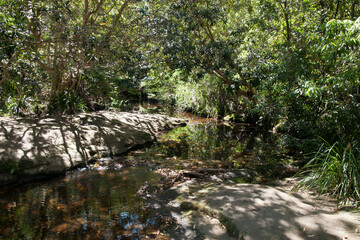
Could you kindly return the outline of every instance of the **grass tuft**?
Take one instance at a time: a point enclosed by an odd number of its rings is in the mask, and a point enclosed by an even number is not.
[[[336,197],[339,205],[344,205],[351,202],[358,203],[360,199],[360,149],[349,143],[345,145],[341,143],[337,142],[334,144],[330,144],[324,140],[324,142],[316,154],[304,167],[298,174],[303,175],[302,179],[297,186],[297,189],[316,189],[319,195],[328,193]]]

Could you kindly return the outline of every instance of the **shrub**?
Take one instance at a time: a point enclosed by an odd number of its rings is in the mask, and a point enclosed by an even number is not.
[[[88,110],[85,102],[75,91],[69,90],[58,94],[58,95],[50,100],[48,107],[48,113],[51,114],[71,114],[79,112],[85,112]]]
[[[3,113],[13,115],[20,115],[20,116],[25,114],[30,105],[28,96],[23,95],[25,96],[17,97],[8,97],[6,101],[5,102],[4,107],[2,110]]]

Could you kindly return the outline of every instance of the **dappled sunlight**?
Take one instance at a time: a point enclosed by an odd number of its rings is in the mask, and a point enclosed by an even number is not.
[[[266,182],[272,179],[279,179],[294,174],[296,167],[292,169],[287,166],[294,160],[285,154],[286,151],[277,145],[277,136],[271,134],[254,131],[252,127],[240,124],[230,125],[221,124],[214,121],[204,122],[191,121],[187,126],[175,129],[166,134],[160,136],[157,143],[144,151],[131,153],[128,157],[121,160],[122,161],[142,162],[144,158],[149,162],[160,165],[164,168],[194,170],[206,168],[231,169],[251,169],[253,176],[235,179],[233,181],[258,182]]]
[[[15,182],[20,180],[24,181],[28,175],[30,179],[32,176],[41,177],[63,174],[70,169],[81,166],[86,166],[91,159],[96,159],[106,156],[111,156],[118,155],[152,142],[156,139],[155,133],[184,123],[185,121],[165,116],[128,113],[102,112],[97,113],[85,113],[69,116],[57,116],[53,118],[20,118],[16,119],[3,117],[0,118],[0,159],[0,184],[4,183]]]
[[[342,220],[340,215],[336,215],[333,210],[335,205],[330,208],[315,202],[315,199],[309,198],[307,203],[300,197],[293,196],[290,191],[286,191],[282,188],[253,184],[227,184],[223,183],[210,186],[206,186],[202,184],[196,186],[189,192],[185,196],[184,201],[189,201],[200,205],[201,207],[211,209],[211,211],[219,211],[227,217],[237,226],[239,231],[244,235],[245,239],[339,239],[343,236],[355,235],[356,217],[353,217],[354,221],[347,226],[347,222]],[[210,188],[209,192],[203,189]],[[195,187],[198,191],[194,190]]]
[[[167,128],[163,118],[153,124],[145,121],[152,121],[150,116],[139,117],[125,114],[124,122],[113,118],[114,112],[95,115],[82,114],[70,120],[60,118],[47,121],[40,124],[27,122],[28,126],[20,137],[14,133],[13,129],[2,124],[3,134],[13,134],[11,144],[20,148],[24,144],[30,144],[25,154],[42,154],[49,157],[62,150],[58,158],[51,157],[53,167],[75,166],[77,159],[99,158],[96,162],[89,165],[87,169],[76,171],[63,178],[38,185],[30,185],[18,188],[11,194],[4,190],[0,197],[1,230],[5,237],[29,238],[39,234],[51,238],[75,236],[112,239],[121,237],[131,239],[147,236],[167,239],[162,233],[165,228],[169,228],[175,221],[169,216],[182,218],[177,209],[181,208],[182,203],[171,206],[165,201],[154,204],[144,204],[144,199],[157,201],[156,194],[173,186],[169,191],[173,201],[179,195],[177,190],[182,189],[186,193],[180,197],[185,201],[195,203],[208,214],[200,214],[195,211],[183,218],[190,218],[186,228],[179,224],[174,230],[190,238],[197,236],[194,231],[206,232],[208,239],[232,239],[227,232],[229,227],[222,226],[224,219],[233,227],[234,231],[243,234],[246,239],[306,239],[316,237],[320,239],[338,239],[338,233],[350,228],[352,224],[330,215],[331,205],[318,206],[313,204],[313,200],[298,193],[292,193],[288,188],[254,184],[236,184],[240,183],[269,183],[293,174],[296,167],[291,166],[294,159],[286,155],[286,151],[277,145],[277,136],[266,132],[259,132],[248,126],[224,124],[216,122],[192,123],[185,127],[175,129],[159,137],[159,141],[147,149],[135,151],[123,156],[115,155],[122,149],[133,149],[139,144],[155,139],[157,130]],[[195,180],[184,185],[180,182],[191,178]],[[335,221],[339,224],[338,228],[331,228]],[[45,148],[51,144],[56,144],[53,148]],[[145,165],[149,167],[129,167]],[[159,209],[166,205],[165,210]],[[129,124],[141,124],[133,126]]]
[[[360,220],[336,211],[339,206],[358,211],[360,200],[360,80],[360,0],[208,0],[204,1],[188,0],[76,0],[70,1],[0,0],[0,239],[169,239],[172,232],[176,239],[345,239],[359,238]],[[320,203],[314,200],[315,195],[327,199]],[[354,234],[353,221],[358,225]]]

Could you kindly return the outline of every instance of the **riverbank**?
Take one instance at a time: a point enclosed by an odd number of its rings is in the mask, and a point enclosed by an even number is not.
[[[170,232],[170,239],[232,239],[251,240],[264,239],[283,240],[287,239],[298,240],[313,239],[328,240],[332,239],[337,240],[344,239],[351,240],[360,239],[360,215],[358,211],[338,210],[334,200],[326,197],[318,198],[310,192],[297,192],[291,191],[297,182],[293,179],[279,181],[272,185],[246,184],[237,184],[228,179],[213,177],[205,181],[199,181],[199,179],[191,179],[174,186],[168,190],[161,193],[158,197],[153,199],[152,206],[166,206],[158,209],[163,215],[167,214],[176,219],[177,227]]]
[[[185,120],[179,119],[157,114],[145,114],[121,112],[96,112],[49,118],[51,117],[37,118],[18,118],[0,117],[0,185],[26,181],[63,174],[68,170],[85,165],[91,160],[106,156],[116,156],[145,145],[156,140],[156,134],[161,131],[168,130],[178,126],[187,124]]]
[[[283,181],[288,176],[293,176],[297,169],[293,159],[288,159],[280,150],[274,151],[273,137],[245,126],[229,126],[203,118],[184,127],[175,129],[158,137],[158,132],[185,124],[184,120],[153,114],[99,112],[90,114],[79,114],[71,117],[32,119],[1,119],[1,157],[9,162],[1,176],[17,177],[16,182],[62,174],[69,169],[89,164],[86,168],[70,172],[59,178],[4,188],[0,192],[1,238],[33,238],[39,234],[55,239],[65,239],[71,236],[93,236],[110,240],[117,236],[142,237],[153,239],[312,239],[359,239],[360,215],[356,212],[338,211],[334,202],[330,199],[316,200],[313,194],[292,192],[295,181]],[[143,148],[125,155],[116,156],[156,140],[159,140],[149,148]],[[20,215],[15,214],[20,210],[25,213]]]

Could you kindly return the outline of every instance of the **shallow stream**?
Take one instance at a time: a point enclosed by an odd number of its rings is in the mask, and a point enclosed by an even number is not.
[[[160,215],[146,206],[146,200],[137,193],[145,185],[158,185],[165,176],[157,173],[161,169],[168,169],[174,171],[204,169],[221,169],[229,171],[235,169],[247,169],[254,174],[247,177],[233,177],[232,182],[248,182],[265,183],[271,180],[285,177],[293,173],[289,164],[293,160],[277,147],[280,143],[281,139],[267,132],[263,133],[248,125],[232,125],[196,118],[188,126],[175,129],[159,137],[159,141],[148,148],[136,151],[124,156],[101,160],[87,168],[70,172],[66,176],[54,179],[22,185],[5,187],[0,189],[0,239],[136,239],[153,238],[157,235],[167,239],[163,234],[171,224],[172,220]]]

